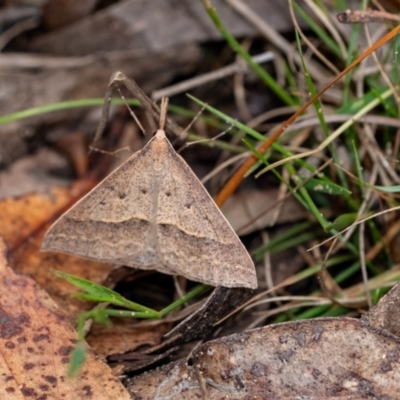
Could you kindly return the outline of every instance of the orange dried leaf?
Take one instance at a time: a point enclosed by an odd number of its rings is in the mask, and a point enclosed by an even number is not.
[[[120,381],[112,375],[110,368],[90,350],[87,355],[86,361],[80,374],[73,378],[67,377],[70,355],[77,338],[76,332],[68,322],[65,316],[47,294],[30,278],[15,274],[12,269],[8,267],[4,256],[6,247],[1,239],[0,244],[0,381],[0,399],[7,399],[43,398],[50,399],[114,399],[131,399]]]

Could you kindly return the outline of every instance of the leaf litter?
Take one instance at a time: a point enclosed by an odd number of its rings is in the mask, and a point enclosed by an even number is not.
[[[302,399],[361,399],[366,398],[394,400],[399,398],[400,358],[400,339],[384,330],[375,331],[362,320],[349,318],[320,318],[312,320],[291,322],[268,326],[210,341],[197,348],[192,354],[192,361],[190,365],[184,359],[147,373],[127,380],[127,387],[133,398],[150,399],[180,399],[191,400],[202,398],[202,380],[205,387],[208,399]]]
[[[398,337],[397,291],[392,290],[380,303],[360,320],[346,318],[317,320],[274,325],[208,342],[192,352],[189,365],[185,358],[127,381],[132,397],[155,398],[246,398],[251,395],[255,398],[305,398],[309,399],[340,398],[374,398],[386,400],[399,397],[394,381],[398,380]],[[47,271],[54,266],[99,282],[105,281],[107,269],[91,276],[84,275],[101,267],[81,262],[74,257],[54,256],[42,258],[36,253],[47,222],[62,211],[62,205],[55,212],[51,203],[59,204],[57,198],[71,195],[55,189],[49,202],[47,197],[30,195],[0,204],[0,230],[11,247],[11,265],[18,271],[34,275],[41,286],[47,290],[71,319],[88,305],[68,299],[73,287],[64,285]],[[102,339],[102,331],[98,339],[104,355],[114,351],[139,350],[131,356],[139,361],[135,364],[139,369],[150,364],[146,358],[148,351],[140,349],[143,345],[166,350],[162,346],[193,340],[199,334],[209,338],[224,310],[229,295],[218,287],[205,305],[175,328],[165,342],[158,346],[165,327],[147,337],[148,325],[143,324],[143,342],[138,334],[135,341],[127,346]],[[89,87],[102,87],[85,78],[106,80],[110,74],[98,66],[101,76],[91,73],[93,69],[71,74],[65,71],[60,75],[44,72],[39,79],[37,74],[30,74],[32,91],[42,92],[34,82],[43,86],[56,88],[62,94],[47,93],[46,102],[64,96],[65,92],[76,93],[75,87],[81,85],[82,93]],[[163,59],[159,53],[140,64],[139,76],[146,74],[150,81],[149,87],[158,87],[159,83],[168,81],[166,75],[160,76],[158,66],[162,68],[178,59],[184,64],[188,62],[181,57],[189,52],[180,49],[181,58],[174,53]],[[50,44],[59,49],[71,49],[74,42],[88,43],[70,39],[72,35],[89,40],[80,34],[80,29],[85,29],[85,19],[81,24],[48,36]],[[256,199],[244,199],[244,225],[249,223],[245,208],[258,208]],[[261,223],[250,224],[248,232],[261,229],[269,223],[267,219]],[[194,50],[188,58],[192,63],[189,69],[198,63],[198,54]],[[113,11],[135,4],[129,1],[116,5]],[[33,222],[29,216],[36,215],[38,209],[45,213]],[[21,108],[18,102],[11,102],[7,101],[6,106]],[[59,38],[70,38],[60,46]],[[157,59],[157,69],[149,68],[149,64],[154,64]],[[53,85],[54,80],[68,85]],[[137,70],[139,64],[128,61]],[[133,38],[142,43],[140,34]],[[87,21],[96,24],[96,17]],[[113,14],[114,18],[121,18],[121,14]],[[102,16],[107,22],[107,11]],[[114,47],[115,40],[108,40]],[[16,308],[10,301],[9,308]],[[240,0],[232,3],[240,6]],[[245,301],[237,297],[237,303]],[[220,9],[224,3],[217,2]],[[106,54],[106,63],[110,63]],[[82,79],[88,86],[82,85]],[[97,40],[102,43],[100,35]]]
[[[68,369],[71,353],[77,340],[77,334],[63,313],[54,302],[37,284],[32,278],[17,274],[8,266],[5,258],[6,248],[4,241],[0,239],[0,374],[1,378],[0,399],[21,399],[25,398],[46,399],[85,399],[92,398],[104,400],[110,399],[129,399],[130,397],[121,383],[112,373],[110,368],[92,351],[88,351],[87,360],[80,374],[75,377],[68,377]]]

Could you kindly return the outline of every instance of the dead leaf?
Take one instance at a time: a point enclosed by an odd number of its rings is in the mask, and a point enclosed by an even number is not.
[[[76,399],[130,399],[129,395],[118,379],[113,376],[109,367],[96,356],[92,351],[88,352],[86,361],[80,374],[74,378],[67,378],[68,366],[72,349],[77,340],[77,334],[62,313],[48,295],[30,278],[15,274],[12,269],[7,266],[5,256],[6,248],[4,243],[1,239],[0,244],[0,368],[0,374],[2,382],[0,386],[0,399],[7,399]]]
[[[191,400],[202,398],[199,380],[196,374],[196,368],[205,384],[209,400],[225,398],[234,399],[319,399],[361,399],[368,398],[394,400],[400,398],[400,339],[392,335],[374,331],[361,320],[346,318],[321,318],[273,325],[226,337],[203,344],[193,354],[193,366],[189,366],[184,360],[131,379],[128,383],[128,389],[134,398],[148,399]]]

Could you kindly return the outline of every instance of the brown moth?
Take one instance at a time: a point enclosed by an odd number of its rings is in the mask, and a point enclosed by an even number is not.
[[[204,187],[184,160],[175,152],[164,131],[166,116],[167,101],[163,101],[160,122],[160,128],[144,148],[134,154],[100,183],[54,223],[47,233],[42,244],[42,250],[63,252],[102,262],[112,263],[147,270],[155,269],[160,272],[173,275],[180,275],[192,280],[215,286],[257,288],[257,282],[254,264],[245,248]]]

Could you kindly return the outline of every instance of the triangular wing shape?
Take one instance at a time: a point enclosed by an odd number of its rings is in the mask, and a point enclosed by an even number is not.
[[[150,142],[147,146],[135,154],[113,172],[62,216],[59,220],[55,222],[47,233],[42,244],[42,250],[50,250],[79,255],[86,258],[104,262],[128,265],[133,267],[144,268],[157,262],[156,257],[141,260],[137,263],[132,262],[132,259],[139,258],[141,254],[147,254],[146,249],[151,241],[153,205],[152,198],[157,195],[153,193],[153,181],[152,170],[146,171],[148,165],[152,160]]]

